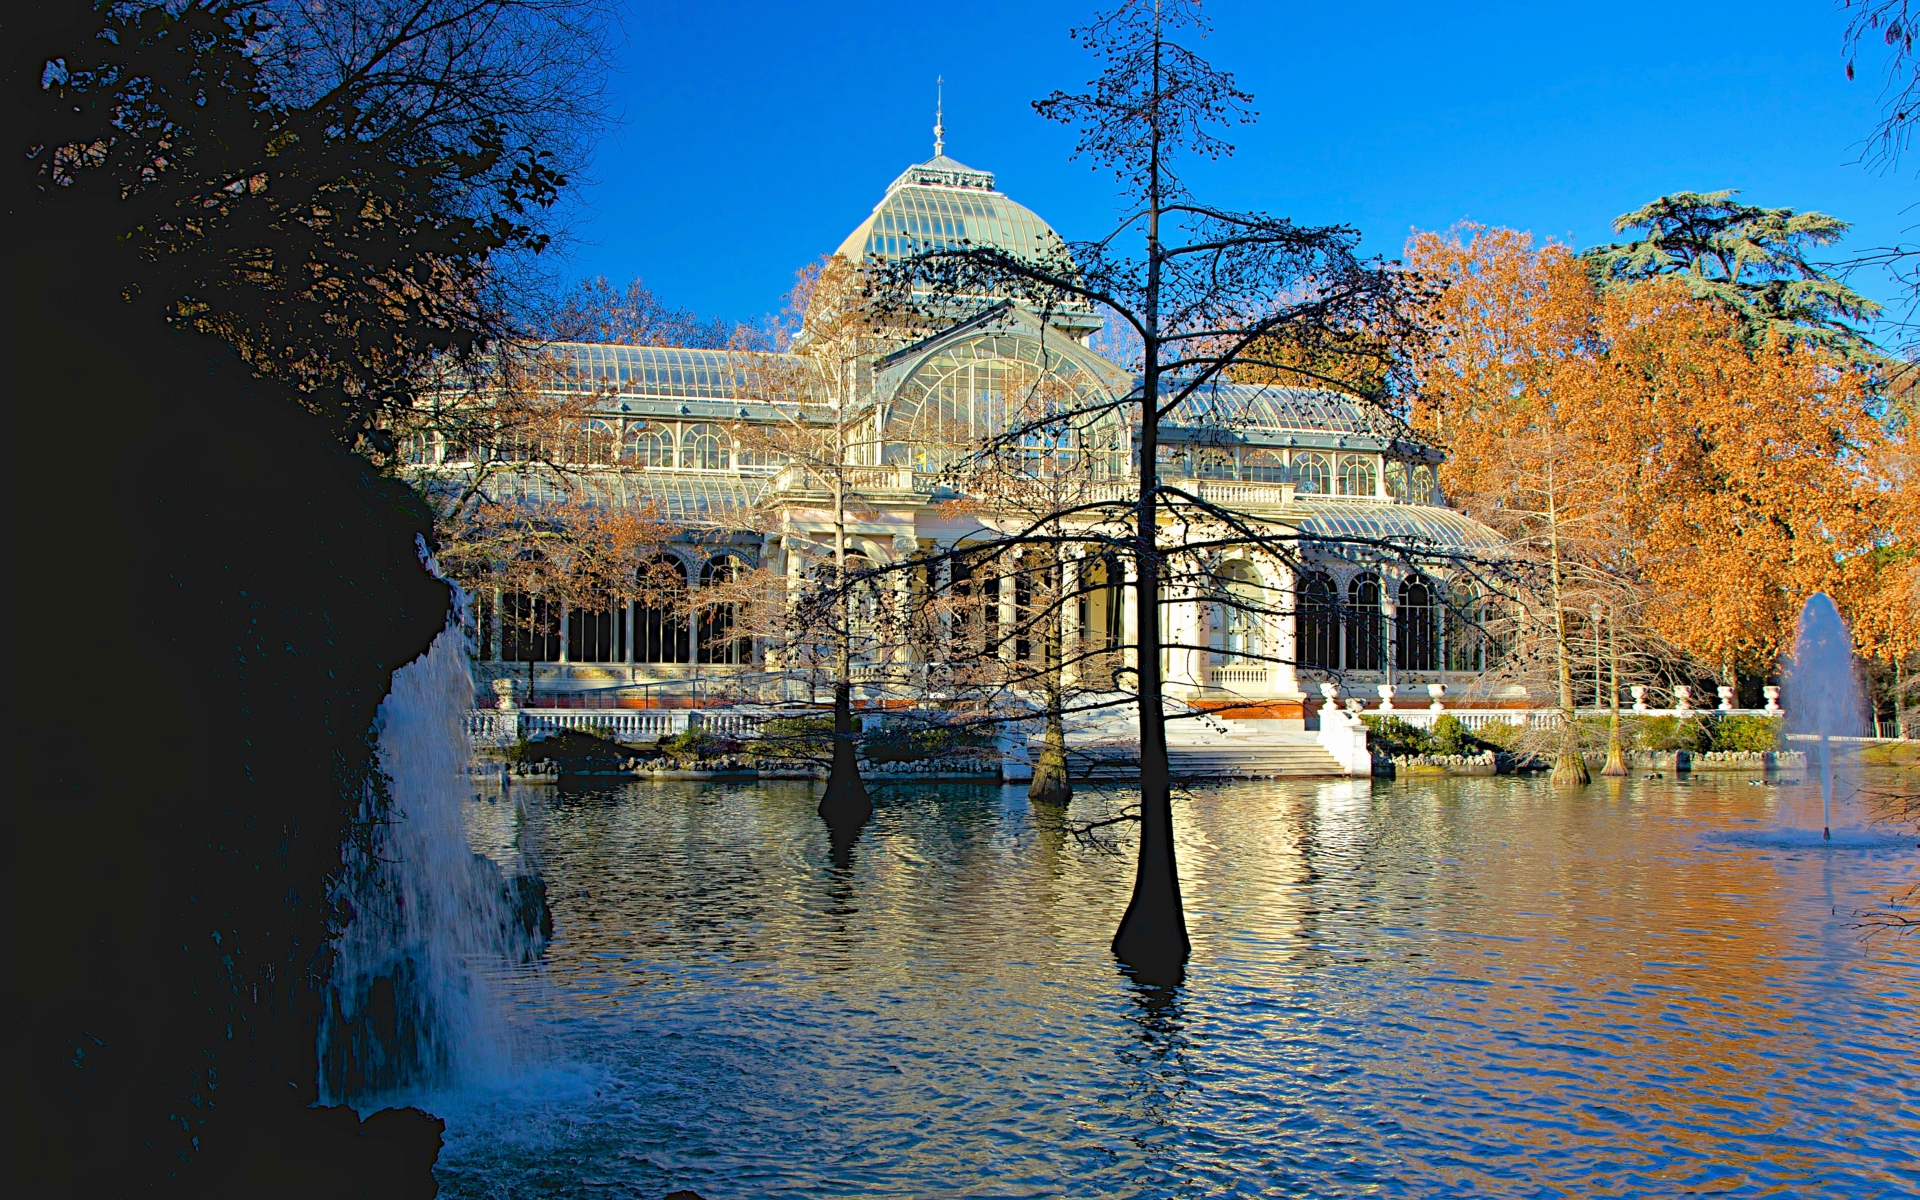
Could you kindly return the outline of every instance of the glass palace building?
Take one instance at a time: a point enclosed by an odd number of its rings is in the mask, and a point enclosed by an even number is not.
[[[851,549],[863,563],[885,564],[993,539],[998,521],[980,506],[954,505],[955,459],[1003,431],[1007,389],[1040,377],[1057,394],[1097,402],[1128,395],[1136,380],[1089,346],[1101,320],[1089,310],[1039,312],[988,296],[983,310],[940,329],[916,328],[837,366],[824,363],[804,326],[792,354],[572,343],[550,347],[596,397],[577,461],[563,473],[532,464],[494,476],[498,500],[542,501],[578,493],[605,507],[636,506],[684,530],[673,564],[695,604],[546,614],[546,624],[488,620],[475,670],[481,696],[495,679],[531,680],[537,696],[593,696],[618,704],[778,698],[782,666],[777,649],[734,633],[727,612],[698,605],[700,590],[756,568],[803,577],[832,553],[835,518],[825,480],[772,450],[774,431],[838,426],[857,499],[844,516]],[[1291,557],[1232,551],[1205,565],[1210,587],[1184,595],[1176,581],[1162,610],[1165,639],[1190,646],[1164,656],[1169,692],[1191,702],[1257,704],[1256,714],[1291,722],[1308,715],[1329,680],[1346,696],[1375,696],[1388,678],[1423,707],[1430,682],[1460,693],[1486,668],[1484,645],[1469,620],[1475,598],[1448,562],[1499,553],[1499,536],[1443,502],[1436,472],[1442,456],[1353,396],[1298,387],[1221,384],[1189,399],[1164,428],[1158,470],[1198,496],[1246,515],[1299,548]],[[897,259],[945,239],[1030,254],[1058,240],[1042,219],[995,189],[993,176],[939,155],[904,172],[837,252],[855,267]],[[1081,688],[1100,688],[1131,656],[1134,595],[1112,555],[1065,564],[1069,587],[1085,594],[1063,612],[1064,651]],[[1118,412],[1083,436],[1076,452],[1104,456],[1099,470],[1117,501],[1138,469],[1133,440]],[[420,448],[416,470],[458,477],[478,452],[431,441]],[[867,668],[938,661],[939,646],[867,644]],[[971,586],[946,565],[922,580],[936,592]],[[481,597],[495,613],[540,604],[539,597]],[[1008,622],[1021,599],[1008,579],[997,596]]]

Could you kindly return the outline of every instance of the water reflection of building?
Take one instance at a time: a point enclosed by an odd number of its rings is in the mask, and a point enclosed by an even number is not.
[[[1172,692],[1191,699],[1259,699],[1277,717],[1298,717],[1315,680],[1336,677],[1370,691],[1392,671],[1399,684],[1468,683],[1487,665],[1470,619],[1475,600],[1441,569],[1415,570],[1385,547],[1406,546],[1436,565],[1452,553],[1497,550],[1496,534],[1445,504],[1437,485],[1438,450],[1411,440],[1356,398],[1322,389],[1223,384],[1188,401],[1164,435],[1160,471],[1278,531],[1307,539],[1304,572],[1259,554],[1231,554],[1214,566],[1229,595],[1173,602],[1166,615],[1168,639],[1209,647],[1170,653],[1165,667]],[[505,498],[551,499],[578,486],[604,505],[651,505],[664,518],[700,532],[679,546],[675,566],[690,593],[755,566],[797,576],[818,560],[833,527],[821,480],[770,453],[752,430],[777,424],[830,391],[815,357],[644,346],[565,344],[554,347],[604,399],[580,437],[581,460],[565,481],[533,465],[501,481]],[[991,520],[949,517],[937,479],[956,445],[977,444],[1002,430],[1009,390],[1036,384],[1092,400],[1126,394],[1133,378],[1090,346],[1101,320],[1088,310],[1040,312],[1009,300],[854,364],[848,415],[860,505],[848,526],[858,558],[877,565],[983,536]],[[587,613],[542,611],[539,598],[505,594],[485,599],[513,620],[489,622],[480,674],[532,676],[539,691],[671,695],[696,677],[711,684],[763,674],[766,648],[732,634],[724,610],[689,622],[670,607]],[[855,265],[894,259],[946,239],[1033,253],[1059,241],[1044,221],[994,188],[994,177],[939,155],[904,172],[839,249]],[[1084,560],[1067,568],[1090,595],[1067,615],[1067,646],[1127,658],[1134,601],[1118,561]],[[1118,418],[1057,451],[1102,456],[1117,497],[1137,467]],[[439,444],[422,446],[420,470],[459,474],[475,452]],[[926,659],[927,647],[882,647],[876,653],[893,664]],[[1021,601],[1010,578],[996,597],[1004,620]],[[927,586],[964,589],[970,582],[944,575]]]

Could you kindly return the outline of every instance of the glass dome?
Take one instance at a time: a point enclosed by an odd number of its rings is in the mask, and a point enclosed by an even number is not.
[[[994,176],[941,155],[908,169],[890,187],[871,215],[845,239],[837,252],[853,262],[899,260],[927,250],[965,243],[976,247],[993,246],[1028,259],[1056,251],[1063,244],[1058,234],[1033,212],[994,190]]]

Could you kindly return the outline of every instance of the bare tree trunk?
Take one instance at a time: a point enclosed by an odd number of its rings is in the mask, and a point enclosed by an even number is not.
[[[837,648],[834,699],[834,742],[828,780],[818,813],[831,825],[856,827],[872,817],[872,804],[860,775],[851,708],[851,649],[854,603],[847,581],[845,501],[846,464],[845,423],[847,390],[842,386],[842,399],[836,420],[836,462],[833,466],[836,582],[839,593],[839,643]]]
[[[1554,479],[1554,466],[1550,456],[1547,464],[1548,486],[1548,528],[1550,548],[1550,575],[1558,672],[1561,721],[1561,742],[1550,781],[1557,785],[1586,786],[1591,780],[1581,751],[1579,733],[1576,725],[1571,668],[1567,640],[1557,517],[1557,498]]]
[[[1601,774],[1607,777],[1624,777],[1628,773],[1621,739],[1619,697],[1619,671],[1617,614],[1609,614],[1610,690],[1610,712],[1608,757]]]
[[[1163,133],[1156,113],[1151,126],[1152,150],[1149,178],[1147,278],[1143,344],[1142,407],[1136,540],[1138,693],[1141,759],[1140,838],[1134,891],[1111,947],[1116,957],[1145,982],[1172,984],[1182,980],[1190,950],[1178,880],[1171,811],[1171,775],[1166,741],[1158,599],[1161,570],[1157,544],[1157,447],[1161,340],[1159,301],[1162,250],[1158,234],[1163,205],[1160,148]],[[1161,47],[1156,27],[1153,69],[1155,96],[1161,93]]]
[[[1065,744],[1062,693],[1062,643],[1060,605],[1069,601],[1063,597],[1056,601],[1048,618],[1044,639],[1044,684],[1046,691],[1046,722],[1043,748],[1034,768],[1034,775],[1029,790],[1030,802],[1065,805],[1071,801],[1072,789]],[[1064,577],[1058,568],[1058,556],[1056,552],[1054,576],[1056,589]]]

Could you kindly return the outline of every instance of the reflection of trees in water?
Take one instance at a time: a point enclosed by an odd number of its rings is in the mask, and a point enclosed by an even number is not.
[[[1199,1086],[1194,1077],[1187,1026],[1185,987],[1130,981],[1126,984],[1128,1005],[1123,1011],[1132,1037],[1120,1043],[1115,1051],[1138,1117],[1158,1131],[1184,1128],[1176,1113],[1183,1099],[1197,1092]],[[1145,1130],[1134,1134],[1134,1141],[1143,1151],[1154,1152],[1156,1139]]]

